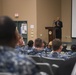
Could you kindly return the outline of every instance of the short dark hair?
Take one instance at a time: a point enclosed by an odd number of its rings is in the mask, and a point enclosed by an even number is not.
[[[46,44],[47,45],[45,41],[43,41],[44,45],[44,48],[46,48]]]
[[[58,39],[54,39],[52,43],[53,50],[55,51],[59,49],[62,44],[62,42]]]
[[[11,40],[16,38],[15,32],[16,30],[16,26],[14,21],[10,18],[6,16],[0,16],[0,44],[3,45],[1,44],[6,44],[10,42]]]
[[[36,39],[35,40],[35,47],[38,47],[36,48],[41,47],[42,47],[42,39],[38,38]]]
[[[33,46],[33,40],[29,40],[28,42],[28,46],[31,47]]]
[[[72,45],[71,46],[71,50],[76,52],[76,45],[74,44]]]

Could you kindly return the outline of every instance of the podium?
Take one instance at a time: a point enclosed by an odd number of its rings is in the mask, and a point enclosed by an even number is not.
[[[51,40],[55,39],[56,35],[55,34],[55,27],[45,27],[45,29],[48,29],[48,42],[53,41]]]

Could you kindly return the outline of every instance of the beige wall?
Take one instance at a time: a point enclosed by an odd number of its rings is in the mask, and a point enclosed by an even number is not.
[[[61,16],[61,1],[59,0],[2,0],[3,3],[2,6],[3,11],[2,9],[3,15],[6,15],[11,17],[15,20],[27,20],[28,24],[28,40],[31,39],[35,40],[34,39],[37,37],[39,37],[46,41],[48,41],[48,33],[46,29],[45,31],[45,27],[48,26],[52,26],[53,20],[56,19],[57,16]],[[32,25],[32,24],[36,26],[33,26],[36,28],[33,29],[34,35],[34,37],[32,39],[31,35],[31,31],[33,30],[30,29],[30,25]],[[15,18],[14,15],[15,13],[19,13],[19,18]],[[42,36],[39,35],[42,34]]]
[[[63,24],[63,34],[62,32],[63,36],[62,38],[63,42],[71,42],[71,0],[61,0],[61,13]]]
[[[2,15],[2,0],[0,0],[0,15]]]
[[[3,11],[2,11],[4,16],[5,15],[12,17],[14,20],[26,20],[28,23],[28,40],[31,39],[35,39],[37,36],[37,29],[36,25],[37,27],[36,21],[37,23],[36,19],[37,21],[36,16],[36,0],[2,0],[3,4],[2,3],[3,7],[2,5],[3,9]],[[15,18],[14,15],[15,13],[19,13],[19,18]],[[32,29],[34,30],[30,29],[30,25],[34,25],[34,29]],[[31,37],[31,31],[33,31],[34,35],[35,36]]]
[[[48,39],[48,31],[44,28],[47,26],[52,26],[53,24],[53,20],[55,20],[57,16],[60,16],[63,22],[62,37],[63,42],[70,42],[71,40],[71,0],[0,0],[0,15],[6,15],[11,17],[15,20],[27,20],[28,24],[28,41],[29,39],[33,39],[33,40],[38,37],[39,37],[46,41],[47,43]],[[19,13],[19,18],[15,18],[14,15],[15,13]],[[30,29],[30,25],[34,25],[34,29]],[[31,37],[31,31],[33,31],[34,35],[34,37]],[[67,35],[67,39],[66,37]]]
[[[50,26],[54,25],[53,24],[53,22],[56,18],[58,15],[60,18],[61,14],[61,0],[37,0],[37,37],[39,37],[46,41],[47,43],[48,41],[48,32],[45,28],[45,27]],[[42,35],[42,36],[39,35],[43,34]]]

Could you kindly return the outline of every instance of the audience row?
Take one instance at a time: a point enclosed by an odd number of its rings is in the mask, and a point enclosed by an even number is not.
[[[39,38],[38,38],[36,39],[34,40],[36,41],[30,40],[29,40],[28,44],[26,46],[22,44],[23,45],[18,45],[14,48],[17,50],[17,53],[21,53],[25,55],[38,55],[42,57],[44,56],[45,57],[54,58],[67,59],[72,58],[70,57],[75,57],[76,55],[76,45],[72,45],[71,48],[71,50],[67,50],[67,45],[65,44],[62,45],[62,43],[59,39],[55,39],[48,44],[46,42]]]

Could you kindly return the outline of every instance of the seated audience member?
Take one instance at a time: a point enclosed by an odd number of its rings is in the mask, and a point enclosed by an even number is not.
[[[15,47],[15,51],[18,53],[21,53],[22,54],[27,52],[23,49],[25,44],[22,36],[19,34],[18,36],[19,40],[16,45]]]
[[[19,37],[19,41],[17,43],[16,48],[21,47],[23,47],[25,44],[22,36],[19,34],[18,37]]]
[[[27,50],[32,50],[33,46],[33,43],[35,43],[31,40],[29,40],[27,46],[26,45],[24,49]]]
[[[28,54],[34,55],[38,55],[42,56],[42,55],[44,51],[43,47],[42,46],[42,39],[38,38],[36,39],[35,40],[34,45],[35,49],[34,47],[33,51],[32,51]]]
[[[50,52],[52,51],[52,42],[51,40],[47,46],[47,51]]]
[[[71,47],[71,51],[68,53],[72,56],[70,57],[76,57],[76,45],[74,43]]]
[[[26,53],[27,51],[27,54],[33,50],[33,42],[34,44],[33,40],[29,40],[27,45],[23,48]]]
[[[76,45],[74,43],[71,47],[71,52],[76,52]]]
[[[39,71],[35,64],[35,62],[31,59],[30,58],[20,54],[16,54],[14,50],[14,49],[16,45],[19,40],[18,36],[19,34],[16,28],[16,26],[13,20],[8,17],[4,16],[0,17],[0,73],[2,73],[6,72],[7,73],[8,72],[13,74],[11,75],[39,75]]]
[[[44,41],[43,40],[42,45],[43,49],[46,50],[46,42]]]
[[[51,47],[50,44],[46,45],[48,44],[44,41],[43,40],[42,46],[45,51],[46,52],[50,52],[51,51]]]
[[[44,41],[43,40],[42,47],[44,51],[44,56],[46,56],[47,57],[51,51],[52,42],[51,42],[48,44]]]
[[[53,50],[52,51],[49,56],[49,57],[54,58],[60,58],[67,59],[68,57],[61,54],[62,48],[62,42],[58,39],[54,39],[52,43]]]
[[[62,51],[64,52],[68,52],[70,50],[67,50],[67,44],[63,44],[63,48]]]

